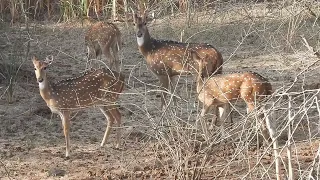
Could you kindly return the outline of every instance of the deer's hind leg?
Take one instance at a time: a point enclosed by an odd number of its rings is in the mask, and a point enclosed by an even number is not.
[[[102,106],[104,107],[99,107],[101,111],[105,116],[107,120],[108,121],[107,126],[103,139],[101,143],[101,146],[104,146],[111,132],[111,129],[113,125],[114,121],[116,121],[118,126],[119,127],[121,123],[121,115],[116,106]],[[118,128],[117,131],[117,138],[116,147],[119,147],[120,141],[120,133]]]
[[[166,75],[159,75],[158,78],[160,82],[160,85],[162,89],[160,90],[164,91],[168,91],[169,83],[169,77]],[[166,104],[166,99],[165,101],[167,94],[167,92],[161,92],[161,108],[163,111],[166,107],[165,108]]]
[[[173,84],[175,79],[173,78],[175,77],[170,77],[170,82],[169,80],[170,86],[170,92],[171,92],[173,96],[172,100],[173,99],[174,106],[176,107],[177,105],[177,100],[176,96],[174,96],[175,91],[174,90],[175,88]]]
[[[121,128],[121,113],[119,111],[118,107],[114,106],[114,107],[111,111],[113,112],[111,112],[116,121],[117,125],[116,134],[116,148],[119,148],[120,146],[121,129],[120,126]]]
[[[276,132],[276,126],[270,117],[270,115],[268,115],[264,106],[260,109],[263,111],[258,117],[260,118],[258,119],[262,121],[261,131],[263,136],[266,141],[263,142],[273,142],[271,141],[275,140]]]
[[[273,117],[269,114],[266,112],[265,105],[263,105],[262,109],[265,120],[263,123],[265,127],[266,131],[264,132],[265,134],[265,136],[269,136],[270,138],[270,142],[272,142],[274,154],[275,160],[276,171],[276,175],[279,176],[280,174],[280,155],[278,141],[276,134],[276,132],[277,126],[275,121],[273,121]],[[267,134],[269,135],[266,135]]]
[[[112,44],[112,52],[114,61],[115,67],[118,72],[120,72],[120,61],[118,52],[119,50],[119,46],[121,46],[117,44],[119,43],[115,40],[114,41]]]
[[[172,96],[172,100],[175,107],[177,105],[177,101],[175,96],[174,95],[174,87],[173,85],[174,77],[170,77],[167,75],[159,75],[158,78],[160,82],[160,86],[163,88],[161,89],[167,92],[161,92],[162,96],[161,97],[161,107],[164,111],[165,105],[167,105],[171,102],[167,103],[166,102],[166,97],[168,92],[170,92],[173,97]],[[169,91],[169,87],[170,85],[170,89]]]
[[[266,144],[269,140],[270,142],[270,137],[269,132],[266,125],[264,114],[262,113],[263,114],[258,114],[257,117],[257,125],[260,125],[260,129],[262,134],[263,139],[259,138],[259,143],[258,141],[259,146],[264,145],[268,145]],[[249,114],[254,111],[257,113],[261,113],[256,109],[255,108],[255,103],[251,101],[249,102],[247,102],[247,113]],[[246,129],[248,129],[249,125],[249,123],[246,124]],[[251,120],[253,120],[252,118]],[[261,126],[260,124],[261,122]]]

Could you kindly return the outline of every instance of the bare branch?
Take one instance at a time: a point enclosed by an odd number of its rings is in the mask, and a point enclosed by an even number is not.
[[[311,47],[307,41],[304,36],[301,36],[302,39],[304,44],[307,48],[309,51],[310,51],[320,59],[320,54],[317,50],[316,52],[313,47]]]

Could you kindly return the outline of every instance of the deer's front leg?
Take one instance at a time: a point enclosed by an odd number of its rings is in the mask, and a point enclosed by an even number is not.
[[[70,112],[64,112],[60,113],[60,115],[62,122],[65,139],[66,145],[66,155],[64,156],[69,157],[70,151],[70,138],[69,134],[70,130]]]
[[[201,116],[200,119],[200,123],[205,136],[207,138],[209,134],[208,132],[207,123],[204,117],[207,112],[209,111],[210,107],[210,106],[204,104],[203,108],[200,115]]]
[[[227,103],[222,105],[222,108],[220,105],[219,109],[220,119],[221,119],[223,124],[222,125],[226,122],[230,122],[233,123],[231,115],[231,104],[230,106],[229,102]]]
[[[110,69],[112,69],[114,65],[114,58],[112,54],[111,53],[111,44],[110,39],[109,41],[102,43],[104,42],[99,42],[99,44],[101,48],[102,52],[106,58],[107,61],[109,61],[109,64],[108,65]]]
[[[219,115],[218,106],[214,105],[213,104],[212,109],[213,115],[210,127],[208,128],[213,129],[217,124],[218,119],[219,121],[220,116]]]
[[[176,96],[173,95],[175,93],[174,89],[175,91],[175,88],[173,84],[174,82],[174,77],[170,77],[170,92],[171,92],[173,96],[173,98],[172,98],[175,108],[177,105],[177,100]]]

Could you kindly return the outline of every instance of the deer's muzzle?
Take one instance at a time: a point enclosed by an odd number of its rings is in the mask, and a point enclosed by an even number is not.
[[[38,83],[42,83],[43,82],[43,78],[39,78],[37,79]]]
[[[141,38],[143,35],[144,34],[140,31],[137,32],[137,37]]]

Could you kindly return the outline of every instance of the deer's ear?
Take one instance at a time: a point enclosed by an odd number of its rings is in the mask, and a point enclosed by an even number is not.
[[[49,56],[51,57],[50,59],[48,55],[46,58],[46,60],[44,62],[48,65],[52,64],[53,60],[53,56],[51,55]]]
[[[33,55],[31,58],[32,62],[36,62],[39,61],[37,57]]]
[[[32,56],[31,59],[35,67],[38,63],[39,63],[39,61],[37,57],[36,56]]]

